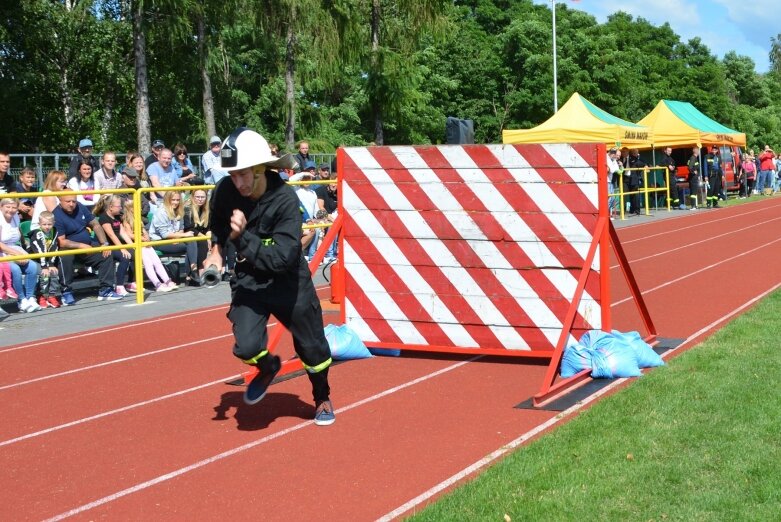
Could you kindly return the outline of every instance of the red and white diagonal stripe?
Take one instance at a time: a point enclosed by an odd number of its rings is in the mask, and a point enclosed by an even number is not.
[[[503,348],[511,350],[554,350],[593,236],[598,212],[598,180],[595,145],[553,145],[490,145],[347,148],[343,157],[340,202],[344,216],[342,257],[345,269],[345,320],[366,343],[444,346],[464,348]],[[593,262],[573,330],[597,328],[601,325],[598,255]]]

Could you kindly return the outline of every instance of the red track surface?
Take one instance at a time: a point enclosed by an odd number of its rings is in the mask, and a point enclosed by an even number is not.
[[[307,379],[298,377],[275,385],[261,404],[250,408],[241,403],[242,389],[222,384],[244,369],[230,354],[231,338],[224,307],[97,332],[28,346],[0,348],[0,506],[0,518],[7,520],[38,520],[71,515],[74,519],[153,520],[217,519],[310,520],[371,520],[383,517],[454,476],[468,476],[464,469],[554,417],[556,413],[512,408],[538,391],[545,366],[528,362],[437,357],[377,358],[337,365],[330,372],[338,420],[331,428],[315,427],[309,420],[314,413]],[[687,347],[723,325],[737,310],[781,283],[781,235],[781,199],[774,198],[713,212],[680,213],[677,217],[622,229],[619,234],[660,336],[687,338]],[[641,328],[639,318],[619,270],[612,268],[614,328],[625,331]],[[424,503],[432,494],[426,494],[406,507]],[[281,353],[290,353],[289,342]]]

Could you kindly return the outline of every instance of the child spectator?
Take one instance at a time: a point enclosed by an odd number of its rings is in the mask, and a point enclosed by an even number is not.
[[[148,278],[154,285],[156,291],[161,292],[167,292],[178,287],[170,278],[154,248],[148,246],[141,249],[143,268]],[[124,234],[131,242],[135,242],[134,225],[134,209],[132,200],[127,200],[124,205],[124,211],[122,219],[122,229]],[[141,230],[143,242],[149,241],[149,237],[147,232],[142,226]]]
[[[39,259],[41,270],[39,277],[39,292],[38,305],[42,308],[58,308],[62,305],[60,300],[61,290],[59,282],[58,257],[54,257],[43,257]],[[29,252],[34,253],[50,253],[58,251],[57,231],[54,227],[54,216],[52,212],[44,211],[39,215],[39,229],[30,232],[30,241]]]
[[[18,297],[12,286],[12,280],[10,264],[9,262],[0,262],[0,300],[3,300],[7,298],[14,299]]]
[[[38,192],[39,188],[35,185],[36,177],[35,173],[29,166],[22,169],[19,175],[19,181],[16,182],[15,191],[21,193],[29,193]],[[31,220],[36,199],[36,197],[26,197],[19,200],[19,213],[22,221],[27,221]]]
[[[131,243],[130,239],[123,235],[121,224],[121,214],[123,207],[122,199],[118,195],[110,194],[101,197],[93,210],[110,244],[115,245],[125,245]],[[111,251],[114,260],[117,264],[115,273],[116,281],[115,293],[122,296],[136,291],[135,283],[130,283],[126,288],[125,284],[129,269],[133,261],[133,255],[129,248]]]

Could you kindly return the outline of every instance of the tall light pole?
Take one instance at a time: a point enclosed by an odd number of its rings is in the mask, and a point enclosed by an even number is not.
[[[557,58],[556,35],[556,23],[555,0],[551,0],[552,20],[552,33],[553,55],[553,90],[554,112],[555,114],[558,110],[557,91]]]

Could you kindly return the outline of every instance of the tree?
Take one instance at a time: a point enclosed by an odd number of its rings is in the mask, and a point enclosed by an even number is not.
[[[771,37],[771,48],[769,54],[769,59],[772,70],[778,73],[781,73],[781,32],[775,37]]]

